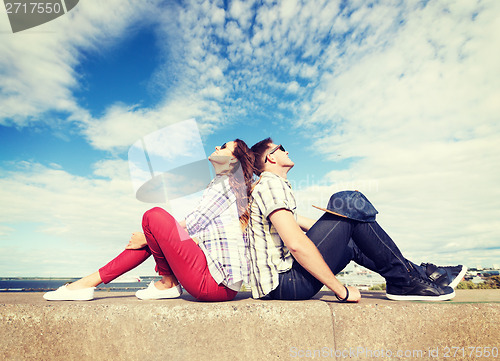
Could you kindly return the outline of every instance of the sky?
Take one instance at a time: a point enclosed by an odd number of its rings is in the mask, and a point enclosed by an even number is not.
[[[250,145],[269,136],[285,147],[296,166],[287,174],[296,192],[300,214],[317,219],[322,213],[310,205],[325,206],[331,194],[342,189],[361,190],[378,209],[377,220],[411,261],[488,267],[500,265],[500,43],[500,2],[496,0],[405,1],[379,0],[237,1],[81,0],[75,8],[56,20],[13,34],[4,8],[0,15],[0,276],[79,277],[97,270],[125,248],[131,233],[141,230],[141,216],[147,209],[161,205],[180,219],[198,195],[157,205],[138,201],[129,167],[128,150],[142,138],[194,118],[196,126],[186,133],[194,134],[205,155],[226,141],[241,138]],[[174,156],[182,149],[183,132],[168,145],[165,155]],[[155,274],[152,258],[130,273],[141,275]]]

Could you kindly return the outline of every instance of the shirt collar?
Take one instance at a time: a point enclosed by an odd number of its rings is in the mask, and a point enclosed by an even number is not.
[[[271,178],[276,177],[280,179],[282,181],[287,184],[290,189],[292,188],[291,185],[291,183],[286,179],[282,177],[277,174],[273,173],[269,171],[265,171],[261,173],[261,177],[267,177]]]

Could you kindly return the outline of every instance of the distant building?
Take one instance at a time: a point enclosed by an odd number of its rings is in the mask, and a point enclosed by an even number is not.
[[[482,277],[475,275],[477,276],[474,276],[471,280],[474,284],[478,284],[486,282],[485,281]]]

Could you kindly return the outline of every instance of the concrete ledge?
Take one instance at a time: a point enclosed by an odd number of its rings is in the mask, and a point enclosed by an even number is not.
[[[363,300],[358,304],[339,304],[331,292],[321,292],[315,299],[307,301],[263,301],[250,299],[248,293],[240,294],[236,300],[223,303],[201,303],[188,296],[176,300],[140,301],[131,293],[97,292],[95,300],[87,302],[46,302],[39,293],[0,293],[0,359],[5,360],[245,360],[346,359],[386,359],[423,360],[478,359],[469,347],[500,347],[500,290],[458,290],[456,298],[451,302],[426,303],[418,302],[396,302],[385,299],[383,292],[363,292]]]

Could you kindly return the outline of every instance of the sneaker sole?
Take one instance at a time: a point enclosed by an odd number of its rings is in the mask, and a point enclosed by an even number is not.
[[[445,301],[450,300],[455,297],[455,293],[453,290],[453,293],[445,294],[446,295],[433,296],[429,296],[407,295],[399,295],[387,294],[386,292],[386,297],[391,300],[400,301]]]
[[[62,298],[64,299],[58,298],[48,298],[44,297],[45,300],[50,301],[89,301],[94,299],[94,297],[88,298],[89,297],[83,298]]]
[[[147,295],[143,296],[141,296],[140,290],[138,291],[137,291],[135,295],[138,299],[143,300],[150,300],[169,299],[173,299],[178,298],[182,296],[182,291],[174,294],[159,295],[151,296]]]
[[[457,276],[448,286],[454,289],[459,283],[462,280],[466,273],[468,269],[466,266],[463,266],[462,270],[461,271]]]
[[[62,291],[57,290],[45,293],[43,296],[44,299],[48,301],[89,301],[94,299],[94,291],[95,287],[93,287],[92,290],[87,289],[83,290],[71,291],[66,290]]]
[[[160,297],[148,298],[143,298],[136,295],[137,298],[141,300],[154,300],[169,299],[173,299],[181,297],[181,295],[177,296]]]

